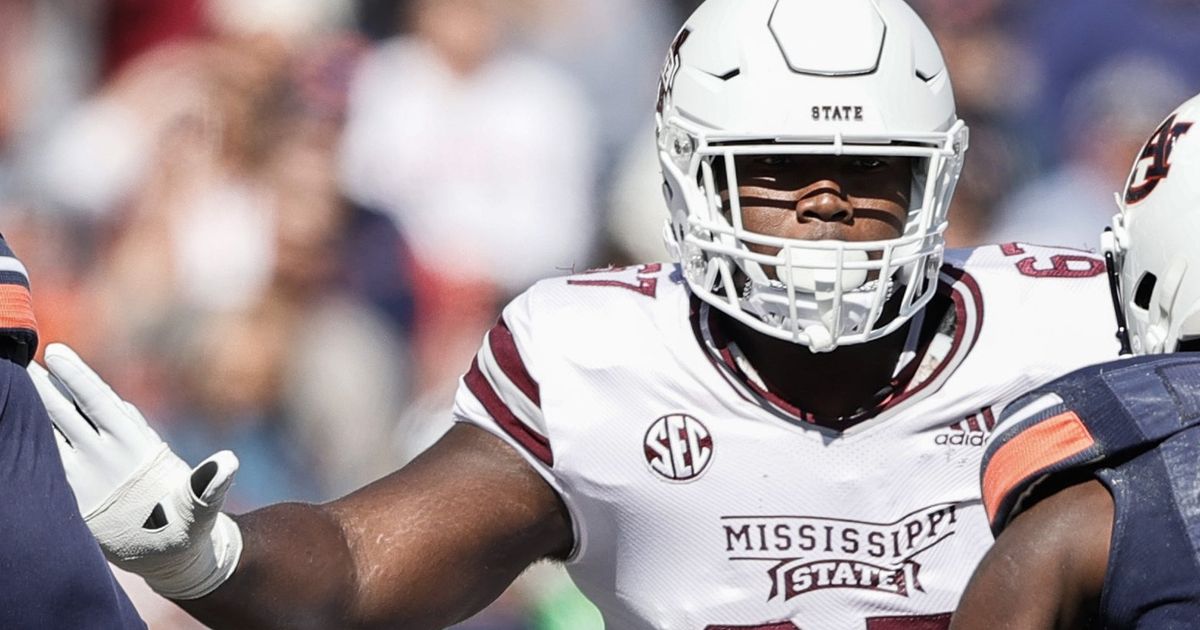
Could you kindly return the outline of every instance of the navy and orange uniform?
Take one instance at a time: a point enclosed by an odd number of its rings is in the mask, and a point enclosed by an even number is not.
[[[106,561],[78,511],[75,498],[65,476],[49,418],[25,368],[36,351],[38,338],[26,270],[0,237],[0,506],[0,628],[88,628],[105,629],[146,628],[133,606],[115,580]]]
[[[1084,368],[1029,393],[1007,409],[984,456],[982,474],[985,505],[994,534],[998,535],[1013,518],[1064,483],[1079,479],[1097,478],[1114,498],[1113,529],[1100,613],[1105,627],[1135,628],[1193,628],[1200,617],[1200,353],[1141,357]]]

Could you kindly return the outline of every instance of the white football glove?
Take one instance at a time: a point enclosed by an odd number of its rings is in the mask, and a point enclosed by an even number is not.
[[[235,522],[220,510],[239,463],[232,451],[220,451],[192,469],[169,449],[134,406],[123,400],[65,344],[50,344],[44,353],[47,370],[33,362],[28,369],[56,429],[55,434],[68,480],[74,491],[80,511],[108,559],[120,568],[141,575],[155,591],[171,599],[196,599],[213,591],[234,572],[242,549],[241,533]]]

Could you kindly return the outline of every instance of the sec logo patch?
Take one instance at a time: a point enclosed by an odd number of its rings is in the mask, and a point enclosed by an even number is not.
[[[696,479],[707,469],[713,458],[714,448],[711,434],[700,420],[686,414],[671,414],[659,418],[652,423],[645,436],[644,443],[644,455],[651,470],[664,479],[675,482],[686,482]]]

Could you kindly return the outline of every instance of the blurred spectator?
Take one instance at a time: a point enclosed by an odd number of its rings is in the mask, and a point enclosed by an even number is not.
[[[356,22],[361,33],[373,41],[380,41],[396,35],[401,23],[400,16],[406,12],[409,0],[357,0],[355,4],[356,8]]]
[[[1200,87],[1200,4],[1193,0],[1056,0],[1052,2],[1025,2],[1018,5],[1030,51],[1041,67],[1041,72],[1024,78],[1024,83],[1035,85],[1038,99],[1024,122],[1024,131],[1038,142],[1040,151],[1052,162],[1067,158],[1074,144],[1063,132],[1072,125],[1072,112],[1065,107],[1078,81],[1097,74],[1101,68],[1111,67],[1115,59],[1137,56],[1149,59],[1179,75],[1191,95]],[[1127,98],[1146,95],[1127,86],[1125,92]],[[1147,136],[1153,127],[1144,130]]]
[[[962,175],[949,212],[949,224],[945,234],[947,246],[953,248],[972,247],[991,243],[990,234],[996,221],[1003,221],[1005,211],[1002,207],[1018,181],[1017,170],[1021,155],[1012,138],[983,119],[971,125],[970,157],[965,162]]]
[[[1012,3],[1001,0],[913,0],[913,4],[935,33],[952,79],[958,111],[971,124],[983,117],[990,122],[1008,117],[1027,107],[1036,95],[1037,83],[1029,80],[1037,71],[1040,59],[1031,56],[1010,28]]]
[[[208,442],[232,443],[254,461],[232,496],[245,507],[288,498],[324,498],[392,469],[388,440],[406,390],[404,345],[395,321],[407,317],[402,252],[392,226],[367,220],[344,203],[337,184],[334,158],[344,112],[345,90],[359,47],[318,36],[338,24],[338,2],[311,3],[302,8],[264,0],[240,4],[221,0],[208,5],[212,35],[208,39],[157,47],[128,64],[96,97],[63,125],[43,167],[45,195],[69,216],[87,216],[105,237],[78,309],[89,313],[89,327],[105,331],[91,340],[99,364],[111,363],[115,376],[145,400],[150,412],[197,448]],[[343,264],[367,256],[375,265],[370,275],[344,272]],[[387,305],[393,316],[385,319],[368,306],[373,301]],[[328,383],[341,381],[355,385],[330,389]],[[341,423],[353,417],[354,431]]]
[[[1002,203],[1015,181],[1019,165],[1026,161],[1025,148],[1010,131],[1014,117],[1028,107],[1033,97],[1036,84],[1026,79],[1037,70],[1037,60],[1031,57],[1010,29],[1011,3],[1000,0],[914,0],[913,5],[922,15],[935,33],[953,81],[958,113],[970,126],[971,146],[950,212],[946,239],[949,247],[967,247],[983,244]]]
[[[1099,244],[1099,233],[1116,211],[1112,194],[1122,189],[1132,164],[1130,157],[1136,154],[1162,119],[1191,92],[1181,77],[1170,68],[1153,59],[1143,57],[1117,58],[1079,83],[1067,100],[1067,125],[1064,130],[1066,161],[1062,166],[1045,173],[1018,189],[1004,207],[988,239],[993,242],[1019,241],[1075,247],[1095,251]]]
[[[656,97],[664,54],[683,16],[675,14],[670,4],[657,0],[526,0],[527,9],[523,14],[524,34],[536,51],[555,61],[578,80],[594,110],[597,130],[599,165],[597,182],[602,192],[608,190],[610,172],[631,142],[647,142],[647,136],[637,133],[653,119],[650,105]]]
[[[294,316],[282,378],[281,404],[290,426],[315,459],[325,497],[339,496],[395,469],[395,457],[388,440],[409,392],[408,351],[398,328],[370,304],[371,296],[353,292],[365,283],[346,281],[362,271],[343,266],[354,259],[343,253],[362,244],[362,234],[351,233],[353,218],[362,214],[344,201],[337,182],[336,152],[342,112],[340,107],[320,118],[311,110],[293,116],[295,124],[282,126],[272,158],[267,163],[266,176],[274,192],[274,202],[281,210],[276,231],[276,260],[273,292],[277,300],[292,307]],[[378,252],[368,261],[377,279],[402,291],[397,280],[403,272],[400,250]],[[395,235],[391,225],[377,225],[378,234]],[[391,302],[397,294],[382,294],[384,302]],[[360,256],[367,254],[364,249],[354,250]]]
[[[303,2],[292,0],[206,0],[206,12],[213,28],[222,33],[238,36],[266,35],[277,39],[289,47],[302,49],[321,41],[326,34],[349,26],[353,18],[353,7],[350,0],[307,0]]]
[[[417,353],[419,390],[449,401],[450,391],[505,298],[537,279],[588,265],[596,221],[592,214],[594,162],[591,119],[583,97],[573,83],[541,61],[511,48],[513,9],[505,0],[416,0],[411,15],[412,34],[383,43],[364,63],[354,85],[340,169],[348,192],[357,202],[384,210],[395,218],[411,249],[417,273]]]
[[[416,393],[395,431],[401,460],[415,456],[450,426],[449,409],[454,387],[506,298],[538,279],[589,265],[597,224],[594,195],[597,176],[592,113],[579,86],[547,63],[518,49],[514,41],[518,19],[527,19],[529,6],[502,0],[412,0],[408,34],[385,42],[364,62],[354,84],[340,170],[349,194],[361,205],[382,209],[395,219],[412,251],[416,305]],[[516,587],[481,614],[457,627],[474,630],[527,629],[526,608],[537,605],[543,593]],[[647,67],[646,103],[650,103],[657,64]],[[621,87],[607,86],[607,95],[628,99]],[[555,572],[556,595],[566,578]],[[614,45],[605,38],[597,46]]]
[[[328,64],[292,64],[312,74],[288,83],[266,108],[269,113],[256,126],[260,143],[248,173],[262,205],[271,217],[271,278],[250,309],[237,309],[235,317],[248,320],[251,342],[266,353],[257,370],[239,375],[232,365],[223,370],[206,367],[221,360],[199,361],[209,375],[228,380],[210,391],[218,397],[267,379],[250,405],[265,430],[285,432],[264,442],[272,447],[295,448],[290,461],[275,459],[299,480],[308,472],[318,491],[308,498],[329,498],[394,469],[394,459],[387,440],[408,391],[404,342],[390,322],[369,306],[368,297],[352,292],[358,284],[345,281],[358,273],[341,266],[354,258],[344,253],[354,242],[350,230],[354,209],[343,201],[336,179],[335,156],[344,104],[321,78],[344,83],[337,73],[349,71],[344,48],[333,46]],[[401,250],[379,252],[371,260],[377,278],[402,274]],[[244,352],[231,355],[255,367]],[[200,339],[204,348],[214,347]]]
[[[131,60],[156,47],[170,43],[200,37],[205,31],[205,0],[103,0],[103,61],[102,76],[111,77]]]
[[[663,181],[660,171],[653,122],[643,127],[616,164],[612,180],[611,205],[606,225],[615,256],[614,263],[627,264],[666,260],[667,252],[664,246],[663,230],[669,215],[663,199]]]
[[[122,146],[122,132],[136,135],[123,166],[90,182],[72,181],[59,163],[66,190],[59,190],[60,208],[79,207],[108,234],[93,267],[89,328],[103,329],[95,354],[148,401],[148,412],[188,455],[218,443],[236,450],[246,462],[230,500],[237,510],[285,499],[324,500],[395,468],[389,437],[407,391],[405,344],[395,320],[405,317],[405,298],[387,290],[403,290],[403,252],[392,224],[371,220],[343,200],[336,178],[335,153],[344,114],[344,90],[359,46],[320,37],[298,41],[272,32],[216,30],[212,39],[161,47],[132,62],[76,120],[92,120],[99,137],[63,135],[60,156],[83,163],[105,153],[105,141]],[[175,627],[172,609],[147,598],[147,616],[162,620],[160,627]],[[342,265],[368,259],[375,265],[368,277]],[[395,319],[382,316],[369,306],[372,299],[394,308]]]
[[[217,444],[234,451],[244,461],[236,488],[229,494],[233,510],[241,511],[283,500],[320,500],[320,472],[309,449],[296,449],[298,440],[291,435],[280,405],[283,370],[292,338],[294,312],[284,303],[269,300],[253,311],[213,315],[196,319],[182,334],[184,343],[172,347],[174,381],[179,384],[174,415],[157,419],[165,424],[166,439],[172,439],[180,455],[191,462],[204,458],[199,454]]]
[[[29,180],[48,133],[76,103],[86,97],[98,70],[94,63],[99,0],[60,1],[52,0],[6,0],[0,3],[0,211],[18,199],[24,203],[36,202],[35,190]]]

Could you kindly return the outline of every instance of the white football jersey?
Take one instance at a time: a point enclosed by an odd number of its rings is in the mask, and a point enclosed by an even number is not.
[[[1076,368],[1116,357],[1115,325],[1102,260],[1076,251],[1013,244],[948,252],[937,299],[914,327],[938,332],[910,352],[893,391],[843,432],[823,428],[765,389],[734,347],[715,330],[709,307],[691,296],[676,267],[660,263],[542,281],[509,305],[485,341],[455,399],[456,419],[483,427],[516,447],[559,493],[572,516],[576,545],[567,567],[580,588],[602,610],[608,629],[743,630],[895,630],[944,628],[977,562],[992,542],[980,497],[979,466],[985,437],[1002,407],[1023,392]]]

